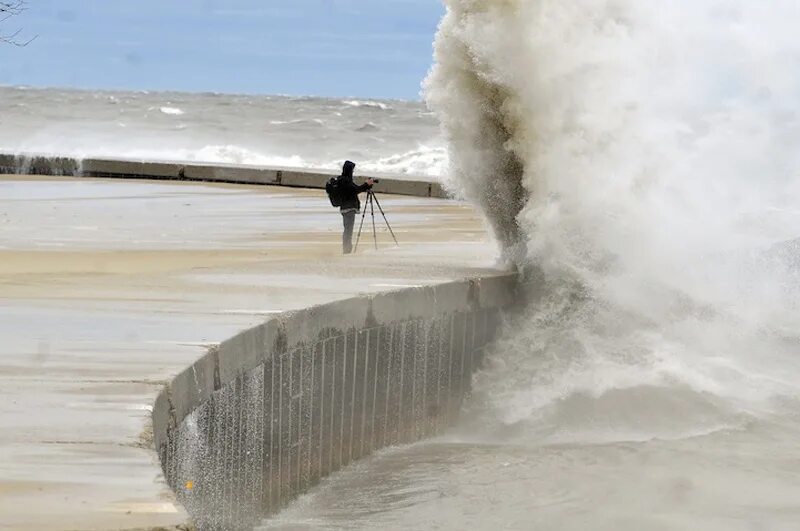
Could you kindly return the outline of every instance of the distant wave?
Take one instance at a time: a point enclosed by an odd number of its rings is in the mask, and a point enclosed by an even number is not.
[[[240,146],[232,145],[208,145],[198,150],[184,149],[166,152],[154,151],[144,151],[136,152],[134,156],[138,158],[148,158],[172,160],[176,159],[195,162],[207,162],[246,165],[298,167],[307,167],[311,166],[308,161],[297,155],[284,156],[263,154]]]
[[[384,103],[375,101],[350,100],[341,102],[345,105],[358,108],[360,107],[373,108],[383,110],[391,110],[390,106]]]
[[[184,111],[179,108],[173,107],[162,106],[159,109],[161,113],[169,115],[184,115],[185,113]]]
[[[295,120],[290,120],[286,121],[280,120],[271,120],[269,125],[305,125],[322,126],[326,125],[325,121],[321,119],[297,119]]]
[[[372,132],[379,131],[380,127],[375,124],[371,122],[368,123],[363,125],[355,129],[358,132]]]
[[[447,150],[443,147],[433,147],[424,145],[415,150],[370,161],[365,161],[359,164],[359,168],[380,173],[390,173],[436,177],[444,175],[448,166],[448,157]]]
[[[335,170],[340,168],[341,161],[327,161],[309,160],[297,155],[283,156],[266,154],[233,145],[210,145],[198,150],[181,150],[166,152],[138,152],[134,156],[144,158],[175,159],[191,161],[214,162],[236,164],[326,169]],[[418,149],[377,159],[358,161],[358,168],[362,171],[369,172],[417,176],[437,177],[444,174],[448,164],[447,149],[440,147],[420,146]]]

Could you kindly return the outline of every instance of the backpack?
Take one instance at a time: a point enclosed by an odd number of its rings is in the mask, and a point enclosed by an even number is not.
[[[325,189],[332,206],[336,207],[340,207],[342,202],[341,191],[342,193],[341,182],[340,177],[332,177],[326,182]]]

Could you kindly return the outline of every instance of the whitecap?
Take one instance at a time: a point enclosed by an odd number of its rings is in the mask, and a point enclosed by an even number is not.
[[[208,145],[200,149],[189,149],[165,152],[149,151],[136,152],[135,157],[169,160],[173,159],[202,162],[253,165],[264,166],[309,167],[313,165],[299,156],[295,155],[281,156],[264,154],[236,145]]]
[[[362,107],[378,109],[383,110],[391,110],[391,107],[385,103],[376,101],[352,100],[348,100],[341,102],[345,105],[358,108]]]
[[[182,110],[182,109],[174,107],[163,106],[159,108],[159,109],[161,113],[169,115],[182,115],[186,113]]]
[[[358,165],[365,170],[380,173],[389,173],[435,177],[445,175],[449,162],[447,151],[444,147],[421,145],[417,149],[372,160],[364,161]]]
[[[294,120],[288,121],[275,120],[268,122],[272,125],[303,125],[324,126],[325,124],[324,120],[318,119],[298,119]]]

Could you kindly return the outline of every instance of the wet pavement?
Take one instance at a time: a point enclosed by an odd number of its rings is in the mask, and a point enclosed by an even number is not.
[[[277,313],[351,296],[478,275],[494,270],[496,251],[475,211],[456,201],[388,196],[379,197],[401,245],[395,248],[378,211],[376,219],[378,250],[374,248],[370,215],[366,217],[359,254],[341,257],[341,216],[328,204],[323,192],[287,188],[0,176],[0,481],[0,529],[42,530],[150,528],[184,523],[186,515],[173,502],[148,439],[149,407],[162,384],[201,355],[206,348]]]

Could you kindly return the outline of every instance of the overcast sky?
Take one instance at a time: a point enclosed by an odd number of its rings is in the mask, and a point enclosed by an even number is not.
[[[28,0],[29,10],[21,16],[2,23],[0,33],[7,34],[22,27],[21,38],[39,35],[26,49],[0,45],[0,85],[151,90],[165,90],[418,99],[421,82],[431,64],[431,46],[437,25],[445,9],[438,0]]]

